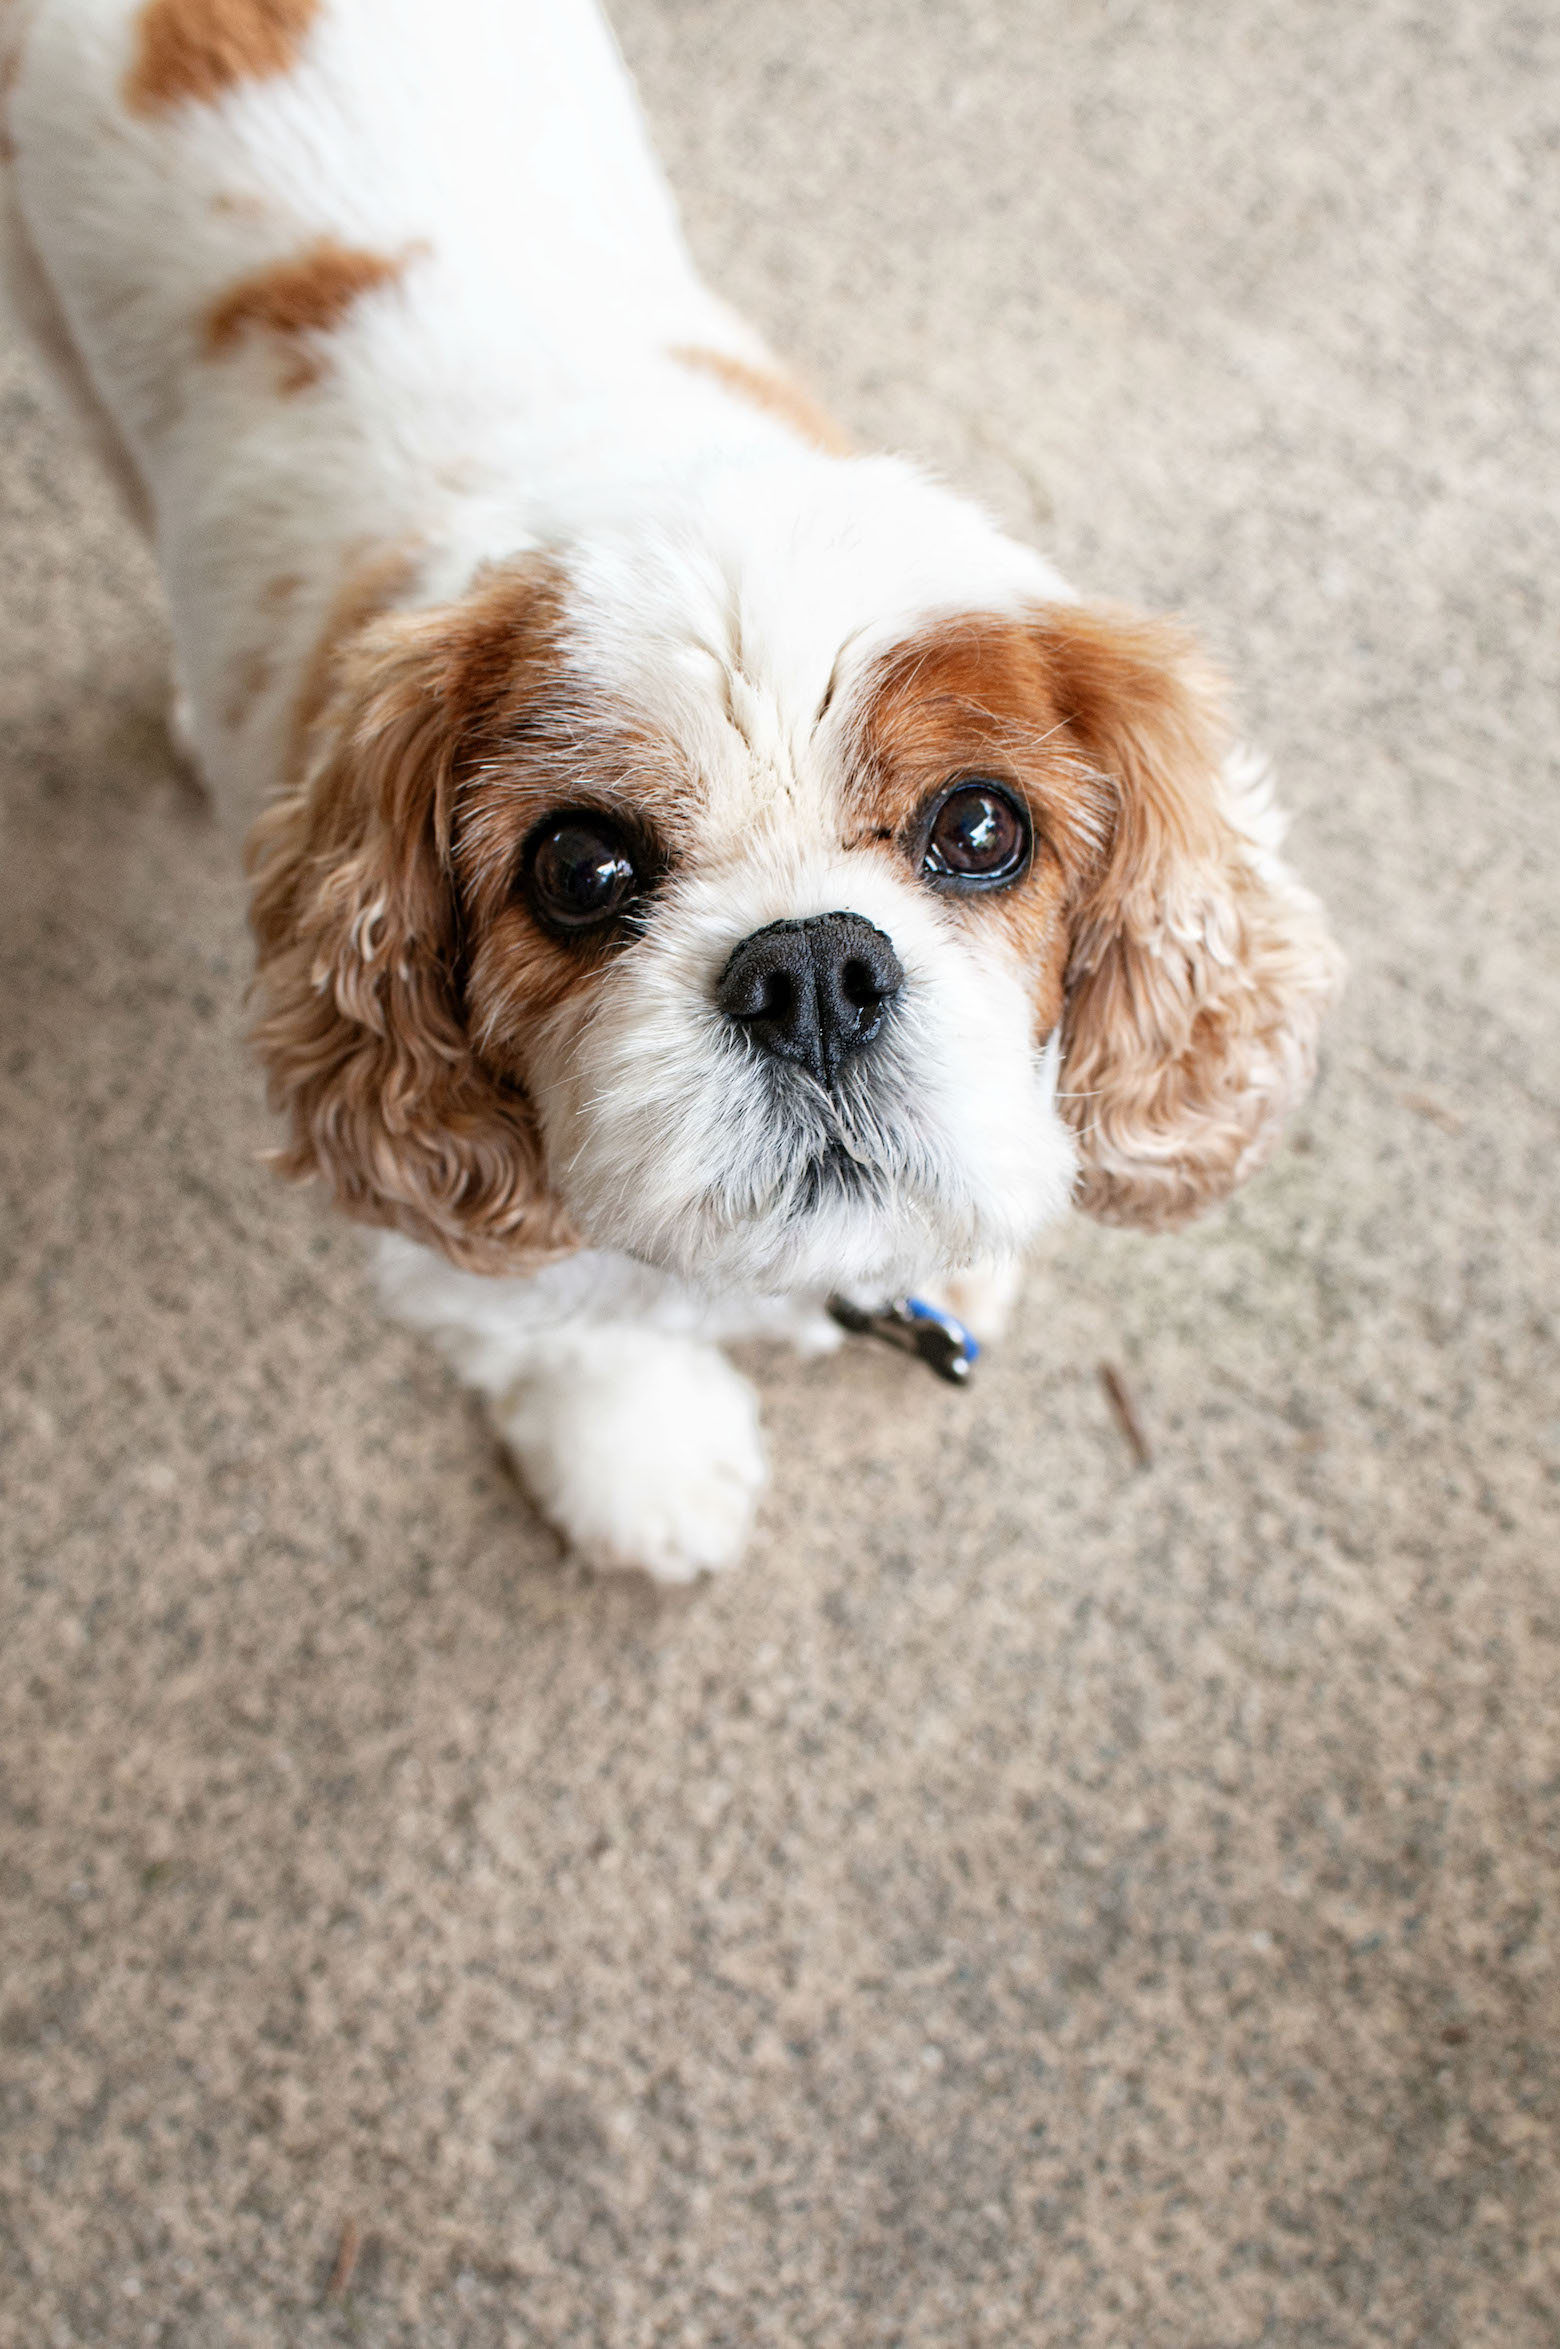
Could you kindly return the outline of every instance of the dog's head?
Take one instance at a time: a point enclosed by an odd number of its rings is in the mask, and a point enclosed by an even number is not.
[[[406,1230],[474,1269],[513,1270],[580,1243],[619,1249],[703,1283],[893,1291],[935,1270],[1018,1249],[1070,1197],[1110,1221],[1166,1226],[1220,1197],[1261,1161],[1307,1077],[1337,963],[1315,903],[1280,866],[1263,793],[1228,743],[1216,685],[1179,631],[1085,605],[961,504],[876,459],[846,469],[856,489],[765,518],[740,482],[697,517],[661,518],[492,570],[453,604],[382,617],[345,634],[309,717],[300,775],[257,834],[255,916],[266,1010],[259,1039],[293,1130],[292,1167],[323,1170],[350,1212]]]

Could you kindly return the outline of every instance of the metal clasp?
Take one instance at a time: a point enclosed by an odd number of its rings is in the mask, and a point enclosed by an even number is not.
[[[837,1295],[828,1301],[828,1311],[837,1324],[853,1335],[873,1337],[920,1358],[938,1377],[954,1385],[966,1384],[980,1352],[978,1341],[956,1317],[917,1298],[902,1299],[876,1310],[866,1310]]]

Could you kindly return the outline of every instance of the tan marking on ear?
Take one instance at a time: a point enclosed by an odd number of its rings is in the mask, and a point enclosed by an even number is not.
[[[245,82],[277,78],[291,71],[319,11],[319,0],[147,0],[136,23],[134,52],[124,85],[125,102],[132,113],[150,116],[186,102],[212,103]]]
[[[393,609],[411,587],[416,575],[416,557],[412,548],[397,545],[360,550],[345,569],[329,605],[302,677],[290,723],[284,771],[289,782],[297,782],[303,774],[314,730],[332,698],[339,661],[364,628]]]
[[[1079,1206],[1102,1220],[1150,1229],[1175,1226],[1221,1199],[1265,1162],[1314,1072],[1319,1022],[1340,987],[1342,964],[1318,903],[1278,858],[1261,763],[1233,753],[1220,682],[1182,629],[1093,606],[1058,606],[1038,622],[1069,729],[1113,792],[1110,851],[1075,911],[1063,1033],[1062,1107],[1080,1135]]]
[[[529,1270],[579,1245],[548,1185],[536,1120],[522,1086],[476,1048],[466,1008],[466,927],[451,859],[455,804],[469,750],[465,730],[480,714],[501,666],[507,689],[548,673],[558,594],[552,567],[540,562],[515,567],[507,663],[497,662],[486,590],[451,606],[368,619],[359,600],[374,590],[376,564],[367,560],[346,584],[320,657],[325,704],[315,721],[307,765],[256,825],[249,851],[263,1016],[255,1033],[275,1106],[289,1117],[293,1140],[275,1161],[285,1176],[324,1175],[346,1213],[407,1232],[473,1271]],[[382,595],[399,553],[381,555],[377,591]]]
[[[1073,906],[1104,854],[1110,817],[1107,797],[1069,730],[1049,662],[1031,627],[995,615],[974,613],[931,625],[894,650],[869,678],[859,709],[847,803],[858,827],[848,846],[882,845],[917,870],[929,806],[943,789],[962,779],[988,778],[1006,785],[1029,810],[1035,841],[1029,869],[1003,890],[940,893],[951,919],[1004,937],[1029,974],[1037,1035],[1049,1034],[1060,1016]]]
[[[280,388],[290,394],[318,381],[324,370],[324,356],[310,339],[336,328],[362,296],[399,280],[408,256],[391,256],[346,246],[326,236],[290,259],[270,264],[231,286],[208,310],[203,328],[207,356],[221,357],[254,332],[276,337],[287,355]]]
[[[788,427],[823,452],[834,455],[850,454],[851,442],[820,403],[790,377],[776,370],[759,367],[729,354],[703,346],[681,345],[670,347],[669,356],[680,365],[713,378],[729,392]]]
[[[1274,855],[1259,783],[1232,765],[1220,683],[1180,628],[1095,606],[1056,604],[1016,621],[976,615],[931,627],[880,664],[862,703],[851,797],[864,845],[891,833],[900,855],[916,857],[927,801],[959,776],[988,775],[1023,793],[1036,826],[1032,868],[1008,890],[942,897],[951,918],[1003,932],[1029,974],[1039,1034],[1061,1023],[1064,1066],[1058,1104],[1079,1135],[1079,1206],[1105,1220],[1152,1228],[1177,1224],[1224,1195],[1262,1163],[1313,1070],[1318,1023],[1339,984],[1340,961],[1317,904]]]

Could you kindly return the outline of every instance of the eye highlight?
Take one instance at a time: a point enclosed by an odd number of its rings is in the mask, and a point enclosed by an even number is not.
[[[624,827],[599,810],[570,810],[548,818],[533,834],[525,852],[523,891],[535,916],[548,928],[572,936],[602,927],[619,915],[643,885],[641,863]]]
[[[965,778],[947,789],[933,802],[924,823],[921,874],[932,886],[948,891],[975,891],[1005,886],[1019,878],[1029,865],[1033,837],[1026,809],[1004,786],[984,777]]]

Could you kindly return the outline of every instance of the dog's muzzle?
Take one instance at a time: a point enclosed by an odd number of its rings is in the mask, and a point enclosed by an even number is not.
[[[806,1069],[826,1089],[832,1089],[847,1058],[870,1049],[881,1035],[905,977],[889,937],[859,915],[837,912],[801,920],[780,920],[747,937],[734,950],[716,987],[718,1007],[760,1050]]]

